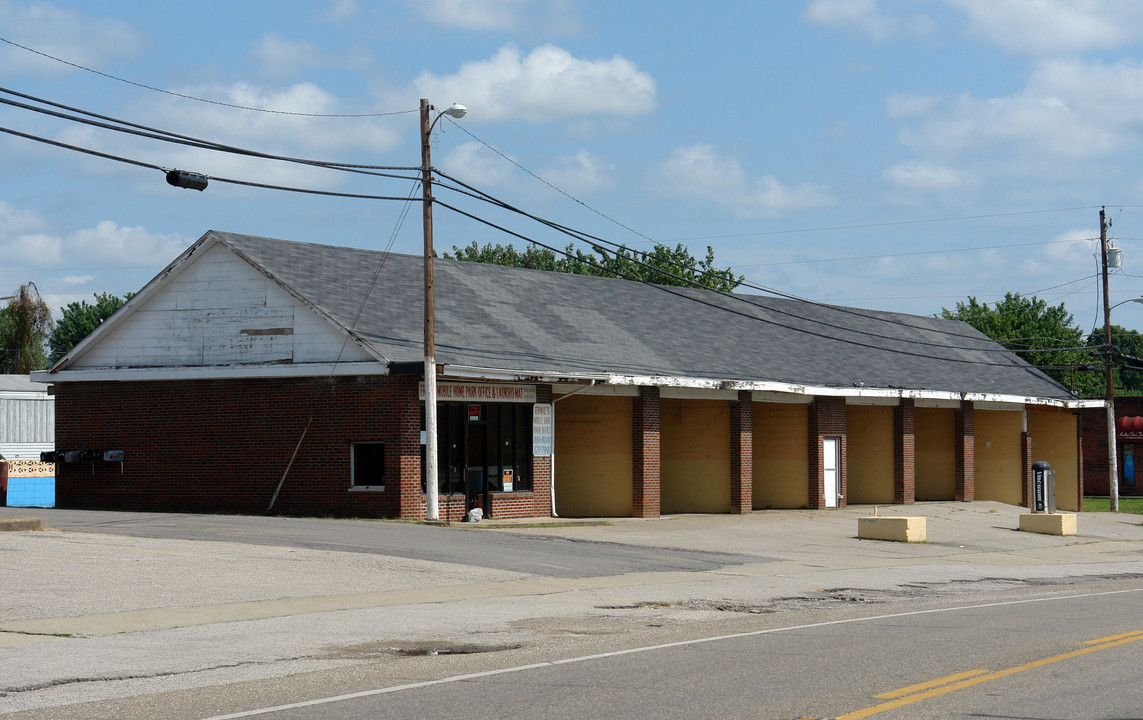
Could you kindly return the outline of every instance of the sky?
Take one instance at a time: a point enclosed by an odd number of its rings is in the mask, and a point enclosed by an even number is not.
[[[1067,306],[1081,330],[1102,327],[1098,210],[1104,206],[1124,262],[1110,277],[1113,323],[1143,330],[1143,252],[1143,4],[1135,0],[774,0],[759,3],[589,0],[293,0],[187,3],[0,0],[0,101],[29,103],[14,92],[137,125],[273,155],[402,169],[371,175],[231,154],[110,131],[10,105],[0,105],[0,127],[141,163],[131,164],[0,133],[0,297],[32,281],[51,306],[138,290],[209,229],[414,254],[422,253],[422,224],[416,175],[420,160],[417,104],[426,97],[439,111],[459,102],[469,109],[463,119],[439,118],[431,139],[432,164],[443,173],[528,213],[633,249],[682,244],[747,277],[746,293],[768,290],[817,301],[932,316],[971,296],[991,304],[1013,291]],[[433,212],[437,253],[475,242],[563,247],[572,239],[540,223],[441,186]],[[178,168],[212,178],[203,192],[168,186],[163,171]],[[254,187],[225,180],[376,197],[350,198]]]

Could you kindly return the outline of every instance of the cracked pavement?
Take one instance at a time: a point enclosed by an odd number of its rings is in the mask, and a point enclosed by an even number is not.
[[[365,552],[356,539],[352,550],[318,549],[312,543],[260,544],[254,532],[235,542],[222,517],[214,519],[223,540],[136,536],[129,522],[99,529],[0,533],[0,714],[33,717],[80,717],[84,703],[209,688],[231,688],[246,682],[288,677],[297,689],[321,672],[355,667],[364,672],[408,673],[410,654],[456,654],[438,661],[464,667],[465,655],[543,657],[654,638],[682,637],[723,622],[772,622],[781,615],[833,608],[858,610],[866,606],[1024,591],[1053,593],[1073,583],[1109,578],[1138,582],[1143,573],[1143,516],[1081,513],[1078,538],[1016,532],[1021,508],[980,501],[882,507],[880,515],[925,515],[929,541],[915,545],[856,539],[857,518],[871,514],[869,507],[822,511],[763,511],[745,515],[686,515],[650,520],[620,519],[601,524],[490,523],[450,528],[406,527],[413,539],[446,537],[471,551],[463,562],[450,562],[439,547],[425,560],[408,548],[388,555],[383,542]],[[538,555],[514,563],[513,554],[545,538],[565,539],[585,569]],[[340,521],[353,533],[381,533],[376,521]],[[34,510],[49,526],[64,513]],[[592,574],[593,554],[601,566],[626,570]],[[486,560],[474,552],[482,543],[497,548]],[[4,507],[0,517],[32,512]]]

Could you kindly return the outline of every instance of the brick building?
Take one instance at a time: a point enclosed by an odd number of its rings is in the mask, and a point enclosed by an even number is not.
[[[455,520],[476,504],[490,516],[640,516],[687,512],[742,512],[771,507],[818,507],[976,498],[1026,503],[1032,461],[1048,460],[1057,471],[1057,505],[1075,509],[1083,494],[1077,413],[1101,402],[1081,400],[965,324],[924,317],[438,259],[435,270],[440,515]],[[56,401],[57,504],[62,507],[227,512],[423,517],[422,258],[213,232],[203,236],[68,355],[32,379],[53,384]]]
[[[1115,401],[1117,468],[1119,479],[1119,495],[1124,496],[1143,496],[1143,468],[1137,468],[1136,463],[1143,451],[1143,397],[1116,397]],[[1092,408],[1081,411],[1082,453],[1086,494],[1096,496],[1109,496],[1108,432],[1106,408]]]

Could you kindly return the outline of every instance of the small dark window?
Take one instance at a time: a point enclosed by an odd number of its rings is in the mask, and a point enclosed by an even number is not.
[[[385,443],[353,443],[352,448],[352,486],[376,487],[385,485]]]

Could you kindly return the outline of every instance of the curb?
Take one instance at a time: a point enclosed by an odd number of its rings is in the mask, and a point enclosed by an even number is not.
[[[12,516],[10,517],[0,517],[0,532],[9,531],[38,531],[44,529],[44,524],[40,518],[25,516]]]

